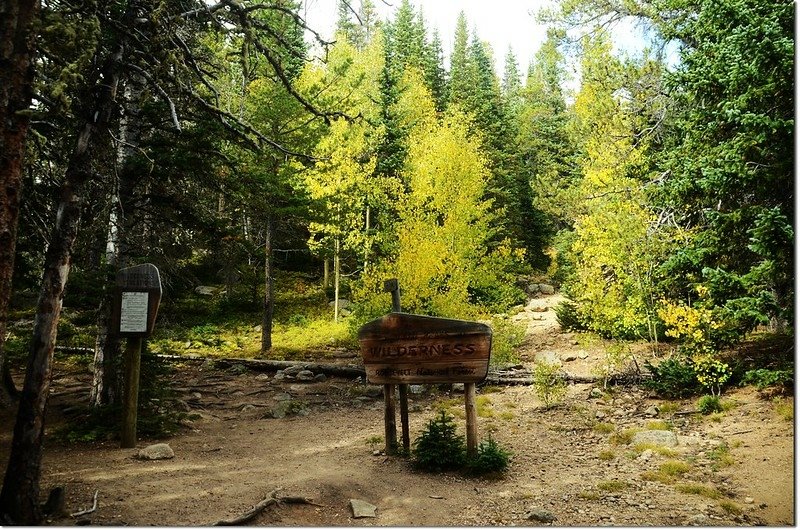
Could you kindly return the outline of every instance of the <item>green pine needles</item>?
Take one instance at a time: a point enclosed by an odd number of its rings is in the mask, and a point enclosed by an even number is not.
[[[429,421],[427,427],[413,443],[412,454],[415,466],[425,471],[436,472],[463,470],[474,475],[483,475],[504,473],[508,469],[510,453],[499,446],[497,442],[490,437],[479,444],[475,457],[468,459],[464,437],[456,433],[456,427],[453,416],[442,410],[436,418]]]

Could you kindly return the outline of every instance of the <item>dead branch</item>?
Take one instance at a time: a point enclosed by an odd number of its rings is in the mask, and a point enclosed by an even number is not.
[[[98,496],[99,490],[96,490],[93,497],[93,504],[91,508],[83,510],[70,514],[70,516],[74,518],[78,517],[92,513],[97,510],[98,502]]]
[[[254,506],[254,507],[243,514],[233,519],[221,520],[210,526],[234,526],[243,524],[250,521],[270,506],[282,503],[285,504],[307,504],[320,507],[325,507],[308,499],[303,497],[275,497],[280,489],[275,489],[267,495],[267,497]]]

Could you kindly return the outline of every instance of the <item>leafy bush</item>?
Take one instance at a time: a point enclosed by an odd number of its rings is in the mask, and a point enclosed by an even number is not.
[[[429,421],[425,430],[413,443],[412,453],[415,465],[419,468],[427,471],[436,472],[458,469],[464,465],[466,457],[466,446],[464,437],[457,434],[453,416],[441,409],[438,417]]]
[[[794,381],[793,371],[789,369],[785,370],[775,370],[764,368],[760,368],[747,371],[741,381],[742,385],[753,385],[760,391],[772,386],[777,386],[790,387]]]
[[[700,398],[697,403],[697,410],[704,415],[708,415],[713,413],[722,412],[723,408],[719,396],[713,395],[705,395]]]
[[[719,396],[723,385],[730,379],[732,372],[729,365],[717,359],[711,355],[701,355],[693,357],[692,361],[697,380],[704,388],[708,390],[714,395]]]
[[[566,393],[567,388],[567,384],[561,376],[560,371],[560,367],[557,363],[537,362],[534,367],[533,376],[533,385],[536,396],[544,402],[547,408],[560,401]]]
[[[523,342],[525,335],[525,327],[514,323],[507,319],[498,318],[492,321],[492,353],[490,362],[493,365],[515,364],[519,362],[516,350]]]
[[[476,456],[468,460],[467,465],[467,471],[476,475],[482,475],[505,472],[508,468],[510,457],[510,453],[502,448],[491,436],[486,440],[481,442],[478,447]]]
[[[564,301],[554,308],[558,322],[564,331],[584,331],[589,329],[582,321],[578,313],[578,309],[575,303],[567,301]]]
[[[308,318],[304,315],[300,314],[294,314],[288,319],[288,324],[294,326],[303,327],[307,326],[309,322]]]
[[[649,361],[645,361],[645,365],[652,375],[652,379],[643,382],[643,386],[666,398],[678,398],[687,397],[699,393],[700,387],[693,365],[684,359],[674,357],[666,360],[657,365],[652,365]]]

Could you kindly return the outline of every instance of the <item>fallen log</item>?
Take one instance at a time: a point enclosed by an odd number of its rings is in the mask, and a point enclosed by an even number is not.
[[[239,364],[255,371],[275,371],[297,366],[315,373],[315,374],[322,373],[328,376],[351,377],[349,378],[365,377],[366,373],[363,366],[355,365],[346,365],[322,363],[311,363],[303,361],[287,361],[256,359],[232,358],[205,358],[193,356],[189,357],[174,355],[159,355],[158,357],[165,360],[182,362],[189,360],[211,360],[219,366],[231,366],[235,364]]]
[[[598,376],[588,376],[564,373],[559,377],[566,382],[574,384],[594,384],[603,383],[616,386],[636,385],[650,378],[650,374],[616,374],[606,378]],[[525,386],[534,384],[534,379],[532,375],[522,374],[504,375],[490,372],[482,384],[503,385],[521,385]]]

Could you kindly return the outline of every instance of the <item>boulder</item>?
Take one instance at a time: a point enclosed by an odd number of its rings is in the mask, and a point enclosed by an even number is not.
[[[552,285],[541,283],[538,286],[541,293],[545,295],[551,295],[555,294],[555,289]]]
[[[168,444],[164,443],[159,443],[148,446],[140,450],[137,455],[138,459],[151,460],[158,460],[175,458],[174,452]]]
[[[350,300],[342,298],[341,297],[338,301],[338,306],[340,310],[346,309],[347,310],[351,310],[353,304]],[[335,301],[331,301],[327,304],[332,308],[336,305]]]
[[[209,286],[204,286],[200,285],[195,288],[194,291],[197,294],[203,296],[213,296],[216,292],[216,288]]]
[[[678,439],[674,432],[663,430],[646,430],[635,433],[632,442],[633,445],[642,444],[651,444],[663,447],[674,447],[678,445]]]

